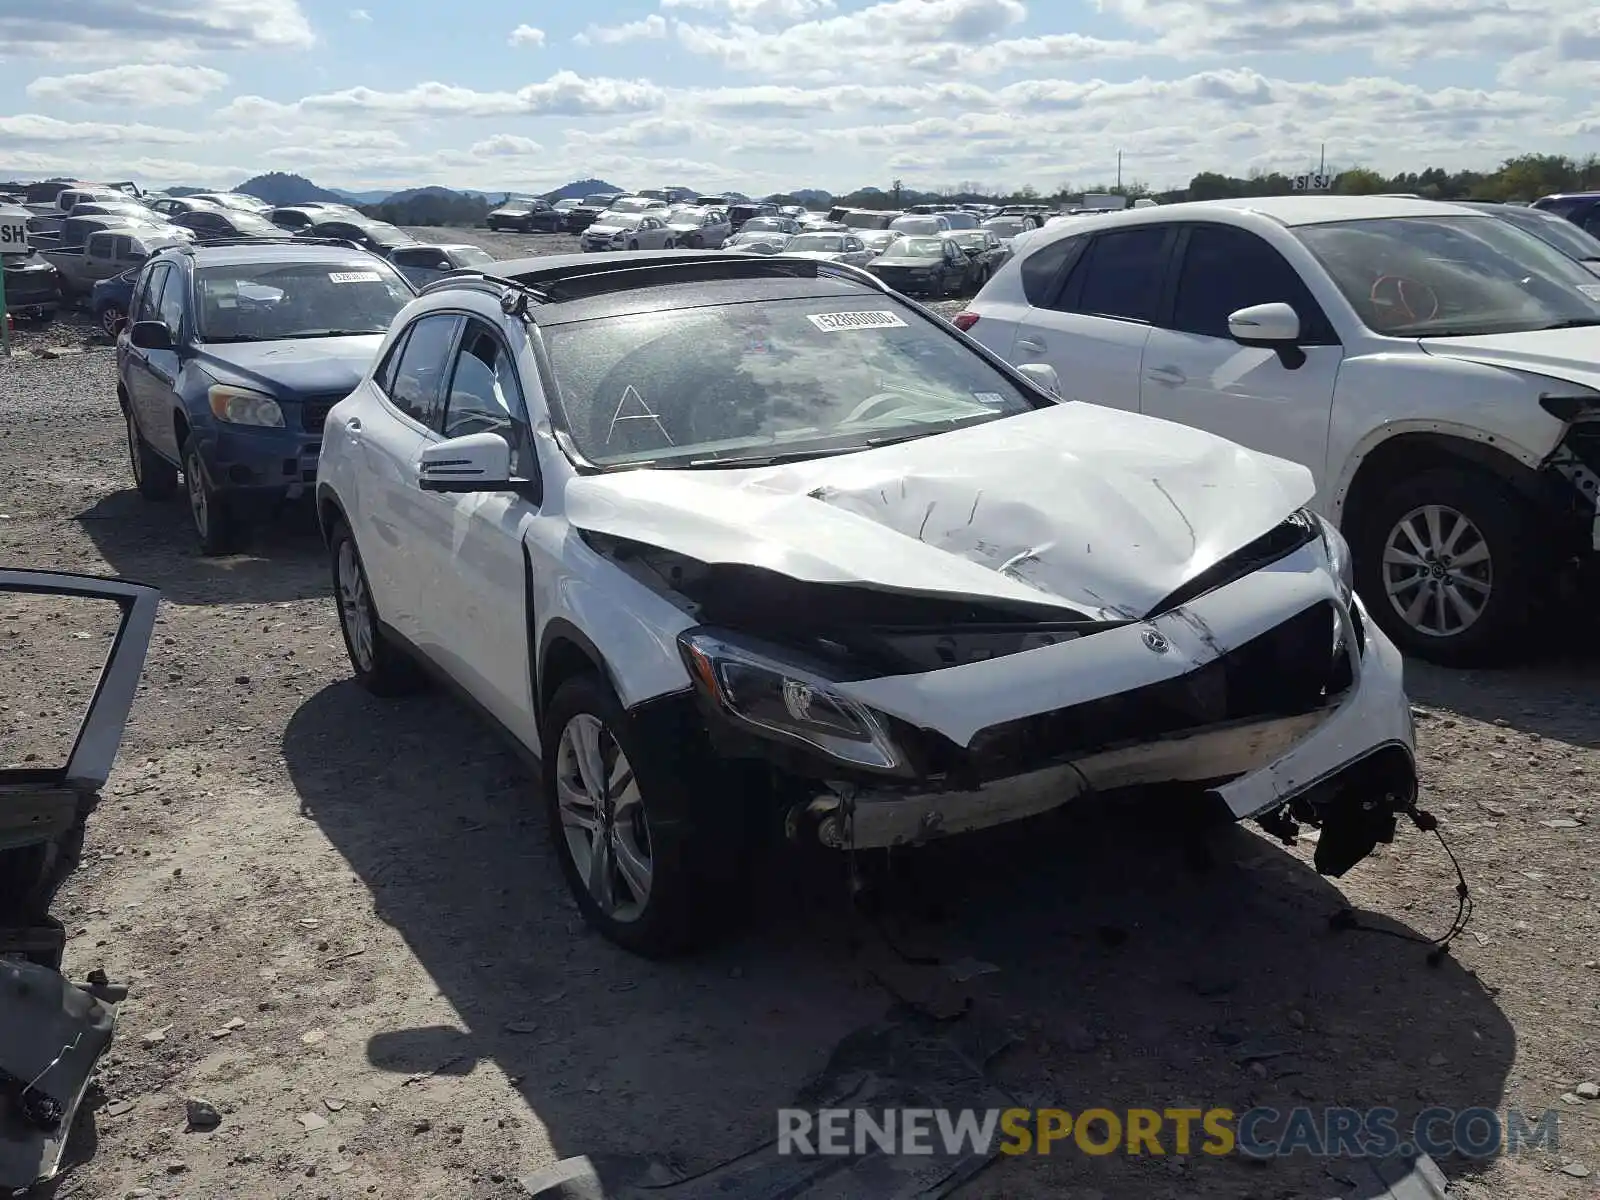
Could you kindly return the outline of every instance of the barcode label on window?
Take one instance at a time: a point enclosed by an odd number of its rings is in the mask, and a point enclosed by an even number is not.
[[[330,282],[338,284],[349,283],[378,282],[382,279],[378,273],[369,271],[353,271],[349,272],[333,272],[329,274]]]
[[[821,331],[828,332],[906,327],[906,322],[892,311],[869,311],[865,312],[832,312],[817,314],[808,314],[808,320]]]

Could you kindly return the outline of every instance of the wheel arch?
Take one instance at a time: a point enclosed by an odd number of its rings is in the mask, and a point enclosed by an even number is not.
[[[1332,516],[1347,534],[1359,531],[1377,499],[1401,480],[1429,470],[1447,467],[1477,470],[1494,476],[1523,498],[1542,507],[1551,502],[1550,481],[1535,466],[1487,435],[1471,436],[1448,430],[1420,429],[1396,433],[1373,444],[1359,455],[1348,481],[1334,499]]]
[[[342,502],[331,485],[324,482],[318,484],[315,495],[315,508],[319,530],[325,545],[328,544],[334,522],[343,522],[348,528],[350,520]]]
[[[546,622],[539,636],[531,689],[535,700],[536,719],[542,724],[544,716],[557,689],[568,680],[582,674],[597,674],[617,693],[617,685],[605,657],[586,634],[570,621],[561,617],[554,617]],[[528,599],[529,626],[533,628],[536,620],[531,590]]]

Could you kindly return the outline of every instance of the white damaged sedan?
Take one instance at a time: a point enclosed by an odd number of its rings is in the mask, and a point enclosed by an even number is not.
[[[1303,822],[1319,827],[1317,869],[1336,876],[1367,855],[1415,805],[1414,740],[1399,655],[1352,594],[1348,553],[1338,532],[1305,509],[1313,488],[1306,469],[1179,425],[1055,397],[1050,368],[1013,368],[858,269],[815,261],[682,252],[552,257],[497,264],[498,275],[456,275],[433,285],[401,312],[367,379],[327,419],[317,493],[346,644],[359,681],[390,695],[431,674],[453,686],[542,764],[541,786],[562,868],[586,918],[615,942],[651,956],[679,951],[717,921],[709,900],[759,824],[841,850],[898,847],[1029,817],[1095,793],[1173,783],[1193,788],[1195,810],[1284,832]]]

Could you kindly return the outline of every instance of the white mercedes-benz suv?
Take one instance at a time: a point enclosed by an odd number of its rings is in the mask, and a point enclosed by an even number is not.
[[[1334,528],[1305,510],[1313,485],[1306,469],[1176,424],[1059,399],[1050,367],[1013,367],[857,268],[815,261],[686,251],[535,258],[438,281],[400,313],[368,376],[327,418],[317,492],[345,640],[360,683],[390,695],[431,674],[454,686],[540,762],[551,835],[579,908],[606,936],[645,955],[678,952],[716,920],[713,899],[746,838],[765,828],[841,850],[896,847],[1040,814],[1086,792],[1124,790],[1136,815],[1141,784],[1192,785],[1195,810],[1290,836],[1299,821],[1318,825],[1317,869],[1341,875],[1416,808],[1413,733],[1398,654],[1353,595],[1347,548]]]

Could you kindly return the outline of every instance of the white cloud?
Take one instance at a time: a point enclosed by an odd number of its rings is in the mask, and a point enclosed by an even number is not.
[[[9,0],[0,9],[0,44],[8,59],[29,58],[84,61],[155,62],[192,59],[212,52],[305,49],[315,44],[315,36],[298,0],[71,0],[56,4]]]
[[[69,122],[38,114],[22,114],[10,117],[0,116],[0,152],[9,147],[29,147],[67,145],[91,147],[132,145],[172,145],[203,141],[199,135],[186,131],[147,125],[86,122]]]
[[[496,134],[491,137],[475,143],[470,148],[470,153],[475,156],[486,158],[518,157],[543,153],[544,148],[540,143],[522,136],[507,134]]]
[[[920,72],[945,73],[970,69],[971,58],[1027,18],[1028,9],[1020,0],[886,0],[851,13],[800,22],[768,33],[736,21],[715,27],[679,21],[674,29],[679,43],[692,53],[713,59],[728,69],[756,73],[775,79],[881,77]],[[1080,58],[1100,45],[1097,38],[1074,39]]]
[[[228,84],[228,76],[220,71],[198,66],[128,64],[85,73],[37,78],[25,88],[29,98],[51,104],[70,104],[101,108],[178,106],[197,103]]]
[[[735,21],[755,23],[774,22],[792,22],[810,18],[836,9],[836,0],[661,0],[661,8],[668,10],[679,9],[709,12],[723,15]]]
[[[304,116],[406,122],[422,119],[483,118],[518,116],[576,117],[614,115],[653,111],[664,102],[666,91],[648,81],[582,77],[571,71],[558,72],[542,83],[528,85],[513,92],[485,92],[435,81],[418,84],[401,91],[382,91],[364,86],[308,96],[287,104],[256,96],[237,97],[216,114],[219,121],[269,124]]]
[[[539,48],[546,44],[546,34],[544,30],[524,23],[517,26],[509,35],[508,44],[512,46]]]
[[[370,13],[365,9],[357,8],[349,11],[348,16],[351,21],[359,23],[371,23],[373,19]]]
[[[576,35],[573,40],[582,45],[611,45],[643,40],[663,39],[667,33],[667,22],[659,14],[650,14],[642,19],[614,26],[590,26],[584,31]]]

